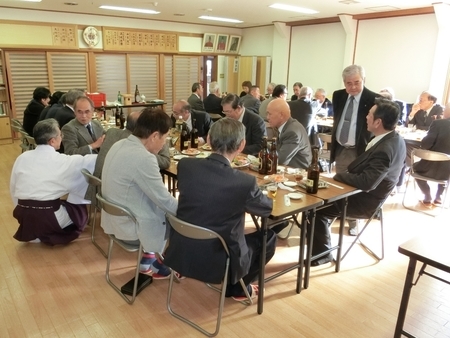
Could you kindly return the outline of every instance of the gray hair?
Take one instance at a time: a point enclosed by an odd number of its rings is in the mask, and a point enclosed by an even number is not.
[[[343,81],[345,82],[346,77],[351,76],[358,74],[359,74],[364,81],[365,77],[365,71],[363,67],[358,65],[350,65],[343,70],[342,75]]]
[[[77,98],[73,105],[75,111],[77,106],[78,102],[83,101],[88,101],[90,105],[92,112],[95,109],[93,101],[88,97],[83,95]]]
[[[385,93],[386,93],[390,95],[390,99],[393,100],[395,98],[395,94],[393,88],[391,87],[386,87],[380,90],[380,94],[384,96],[389,98],[389,96],[382,94]]]
[[[220,86],[219,86],[218,82],[217,82],[214,81],[209,84],[209,91],[210,93],[214,93],[219,90]]]
[[[37,145],[47,145],[50,139],[58,137],[60,131],[58,122],[54,118],[50,118],[38,122],[33,129],[33,136]]]
[[[78,98],[82,96],[84,96],[84,92],[78,89],[70,89],[65,95],[65,103],[69,105],[73,106]]]
[[[325,96],[326,96],[326,92],[323,88],[319,88],[315,91],[320,93]]]
[[[238,150],[241,143],[245,138],[245,127],[240,121],[229,118],[222,118],[214,123],[211,128],[209,132],[210,144],[213,151],[223,155],[232,153]]]
[[[273,83],[269,83],[268,86],[270,86],[273,90],[275,88],[277,84],[272,82]]]
[[[304,97],[309,94],[313,95],[313,91],[312,88],[307,86],[302,86],[304,87],[301,87],[299,95],[300,97]]]

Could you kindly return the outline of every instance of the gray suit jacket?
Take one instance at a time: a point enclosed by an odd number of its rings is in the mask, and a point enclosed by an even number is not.
[[[166,211],[175,216],[178,202],[169,192],[162,182],[160,171],[157,163],[156,156],[147,151],[143,144],[137,137],[131,135],[126,139],[120,140],[111,147],[106,157],[102,174],[102,194],[105,199],[125,206],[135,215],[138,221],[137,226],[126,217],[113,216],[102,211],[101,220],[101,225],[106,234],[113,234],[120,239],[127,240],[140,240],[144,247],[145,251],[162,252],[165,245],[166,232],[167,228],[165,216]]]
[[[240,99],[240,103],[246,108],[257,114],[259,113],[259,108],[261,104],[261,101],[250,94],[247,94]]]
[[[201,111],[205,111],[204,105],[202,100],[193,93],[187,100],[192,109]]]
[[[69,155],[78,154],[82,155],[91,154],[89,144],[92,144],[94,141],[88,131],[87,128],[76,119],[73,119],[65,125],[61,129],[63,136],[64,153]],[[96,140],[104,134],[104,130],[100,123],[96,120],[92,120],[91,124]],[[98,153],[98,149],[93,149],[91,153]]]
[[[307,133],[305,129],[297,120],[290,118],[286,123],[280,134],[277,145],[278,153],[278,163],[281,165],[287,165],[292,167],[305,169],[309,167],[312,159],[311,149]]]

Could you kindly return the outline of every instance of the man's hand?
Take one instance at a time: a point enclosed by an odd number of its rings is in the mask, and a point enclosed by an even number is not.
[[[94,143],[90,144],[91,148],[94,149],[100,148],[104,140],[105,136],[106,135],[102,135],[101,137],[97,139]]]
[[[411,120],[420,109],[420,104],[418,103],[416,103],[412,106],[411,111],[409,115],[409,119]]]

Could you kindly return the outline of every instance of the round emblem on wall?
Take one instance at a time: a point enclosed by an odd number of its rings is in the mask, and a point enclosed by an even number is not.
[[[85,28],[83,32],[83,38],[87,45],[92,48],[98,44],[100,39],[99,35],[99,31],[94,27],[93,26],[89,26]]]

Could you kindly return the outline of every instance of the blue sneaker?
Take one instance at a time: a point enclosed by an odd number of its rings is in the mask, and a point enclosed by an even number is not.
[[[154,253],[148,253],[144,252],[141,259],[140,264],[140,272],[143,273],[147,273],[152,271],[152,264],[156,261],[157,261],[156,257]]]
[[[155,260],[151,265],[151,270],[153,271],[153,275],[151,276],[157,275],[162,277],[166,277],[166,278],[170,277],[170,275],[171,271],[169,267],[165,266],[159,259],[155,259]],[[163,279],[161,278],[156,278],[159,279]]]

